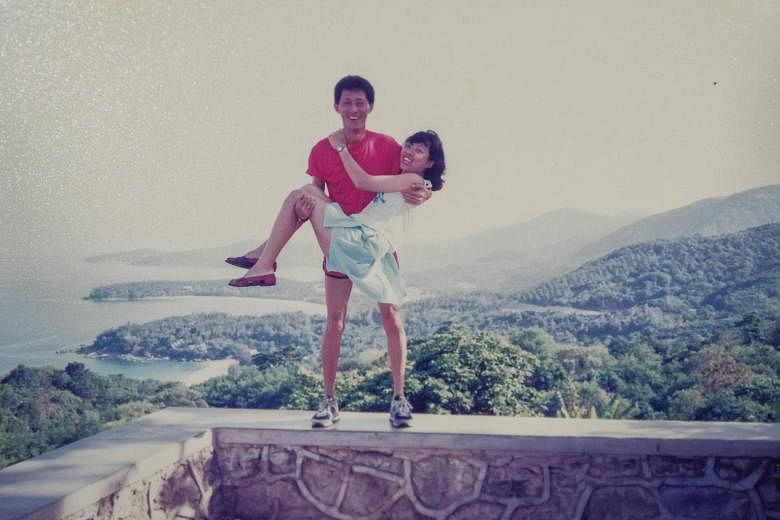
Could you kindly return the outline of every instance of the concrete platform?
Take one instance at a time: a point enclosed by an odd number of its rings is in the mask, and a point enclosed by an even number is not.
[[[663,421],[628,421],[477,416],[415,415],[415,424],[411,429],[393,430],[385,414],[343,412],[341,421],[330,430],[311,430],[309,411],[170,408],[109,430],[0,471],[0,519],[31,518],[58,518],[73,513],[114,492],[122,486],[152,474],[215,444],[258,444],[333,447],[432,450],[501,450],[535,452],[658,455],[677,457],[711,456],[780,458],[780,425],[749,423],[698,423]]]

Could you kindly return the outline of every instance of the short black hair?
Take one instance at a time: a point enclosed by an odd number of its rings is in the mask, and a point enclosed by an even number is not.
[[[429,155],[429,159],[433,162],[432,166],[424,170],[423,174],[423,178],[431,182],[433,192],[442,189],[444,182],[442,178],[445,173],[446,165],[442,142],[437,133],[431,130],[419,131],[406,138],[405,143],[414,144],[424,144],[428,149]]]
[[[374,89],[370,82],[361,76],[353,75],[348,75],[339,80],[335,86],[334,91],[334,104],[338,105],[343,90],[359,90],[364,92],[370,105],[373,105],[374,101]]]

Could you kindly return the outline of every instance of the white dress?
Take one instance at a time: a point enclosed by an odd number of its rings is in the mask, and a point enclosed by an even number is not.
[[[393,254],[401,244],[404,236],[411,224],[411,211],[416,207],[405,202],[401,193],[383,193],[379,192],[363,211],[352,215],[346,215],[337,203],[331,203],[326,206],[323,225],[332,229],[330,248],[326,263],[327,270],[345,273],[359,289],[372,299],[380,303],[401,304],[406,296],[406,291],[400,273],[398,264]],[[424,181],[428,188],[431,183]]]

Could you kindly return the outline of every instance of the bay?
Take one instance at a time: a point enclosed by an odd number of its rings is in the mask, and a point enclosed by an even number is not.
[[[102,375],[119,373],[136,378],[153,378],[166,381],[186,379],[188,375],[202,367],[201,363],[165,361],[133,361],[87,358],[71,352],[57,353],[57,351],[91,343],[100,332],[128,323],[141,323],[171,316],[216,312],[238,315],[263,315],[272,313],[301,311],[312,314],[324,315],[324,305],[307,302],[237,297],[191,297],[160,298],[131,301],[96,302],[83,299],[93,287],[112,283],[160,280],[203,280],[222,279],[226,282],[241,272],[232,267],[192,268],[120,265],[44,258],[34,262],[0,263],[0,377],[19,365],[63,367],[73,360],[83,363],[89,368]]]

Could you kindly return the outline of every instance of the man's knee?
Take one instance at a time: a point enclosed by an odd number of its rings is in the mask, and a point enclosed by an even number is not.
[[[331,312],[327,314],[326,321],[326,334],[332,335],[336,334],[339,338],[342,335],[345,328],[346,316],[344,312],[339,311],[337,312]]]
[[[387,305],[380,305],[379,308],[382,323],[385,330],[391,330],[402,329],[402,322],[401,313],[399,307],[394,305],[389,304]]]

